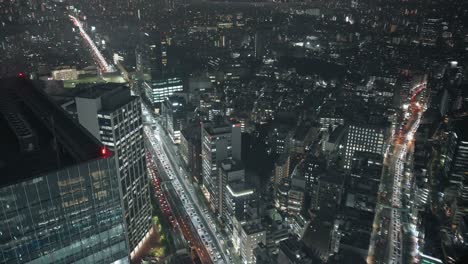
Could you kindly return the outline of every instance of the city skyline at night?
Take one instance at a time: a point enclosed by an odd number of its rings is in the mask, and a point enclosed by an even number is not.
[[[0,263],[84,263],[323,264],[364,264],[468,263],[468,2],[463,0],[290,0],[230,1],[202,0],[38,0],[30,1],[0,0]]]

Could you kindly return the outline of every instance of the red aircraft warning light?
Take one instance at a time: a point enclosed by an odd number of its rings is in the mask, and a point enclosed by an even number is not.
[[[23,72],[19,72],[18,74],[17,72],[17,77],[20,78],[25,78],[26,76],[27,75]]]
[[[106,146],[102,146],[100,150],[100,152],[101,156],[105,158],[110,156],[111,154],[111,153],[107,147]]]

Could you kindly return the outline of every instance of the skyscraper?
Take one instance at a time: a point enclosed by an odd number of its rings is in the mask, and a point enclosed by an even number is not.
[[[220,192],[219,188],[220,184],[220,179],[217,171],[220,165],[220,162],[226,159],[233,159],[240,160],[241,156],[241,139],[240,124],[233,124],[229,122],[221,116],[217,116],[212,122],[203,122],[201,127],[202,131],[202,167],[203,185],[206,190],[206,195],[212,210],[219,213],[220,196]]]
[[[348,134],[345,149],[344,168],[349,170],[353,156],[356,151],[361,151],[368,152],[376,154],[383,154],[385,150],[385,129],[381,127],[377,126],[361,124],[353,124],[349,126]]]
[[[119,193],[118,170],[113,153],[56,105],[31,82],[27,80],[0,80],[0,188],[0,240],[1,263],[111,263],[115,262],[128,263],[128,249],[123,218],[123,210]]]
[[[75,98],[77,114],[79,122],[104,144],[114,151],[118,164],[119,188],[124,210],[124,216],[130,249],[133,253],[149,234],[151,227],[151,210],[149,190],[149,183],[147,177],[141,108],[140,97],[131,96],[129,88],[118,84],[104,84],[87,89]]]

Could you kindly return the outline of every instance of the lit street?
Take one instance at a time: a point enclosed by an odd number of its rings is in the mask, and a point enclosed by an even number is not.
[[[179,164],[180,160],[176,155],[171,141],[159,126],[155,120],[151,123],[157,126],[156,130],[153,130],[150,125],[145,127],[146,136],[150,139],[153,147],[158,158],[162,165],[159,169],[164,171],[168,175],[174,187],[182,201],[184,210],[190,218],[193,225],[196,229],[199,237],[209,253],[211,258],[214,263],[225,261],[228,259],[221,245],[223,244],[218,235],[213,220],[206,212],[206,208],[202,207],[201,203],[195,194],[192,186],[187,183],[186,173]],[[152,120],[153,117],[146,113],[145,118]],[[145,114],[148,110],[143,110]]]
[[[367,260],[368,263],[378,263],[401,264],[406,263],[411,260],[406,259],[404,255],[415,255],[410,252],[405,252],[413,248],[409,245],[405,245],[403,229],[404,225],[408,225],[412,224],[404,221],[404,214],[409,208],[407,203],[404,203],[405,199],[404,192],[410,188],[411,174],[406,172],[406,168],[411,159],[412,149],[414,142],[414,135],[419,126],[420,120],[425,109],[416,98],[419,98],[419,93],[422,92],[426,84],[424,83],[415,87],[410,97],[411,105],[407,106],[403,106],[403,118],[402,123],[398,126],[390,143],[390,147],[385,154],[384,166],[381,181],[379,201],[376,211],[371,239],[371,243]],[[410,262],[418,262],[415,258]]]

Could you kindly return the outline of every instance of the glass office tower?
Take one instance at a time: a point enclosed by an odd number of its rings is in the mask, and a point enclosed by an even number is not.
[[[0,168],[0,263],[129,263],[128,245],[126,240],[122,205],[119,193],[118,170],[114,154],[55,104],[34,84],[29,81],[15,78],[0,80]]]

